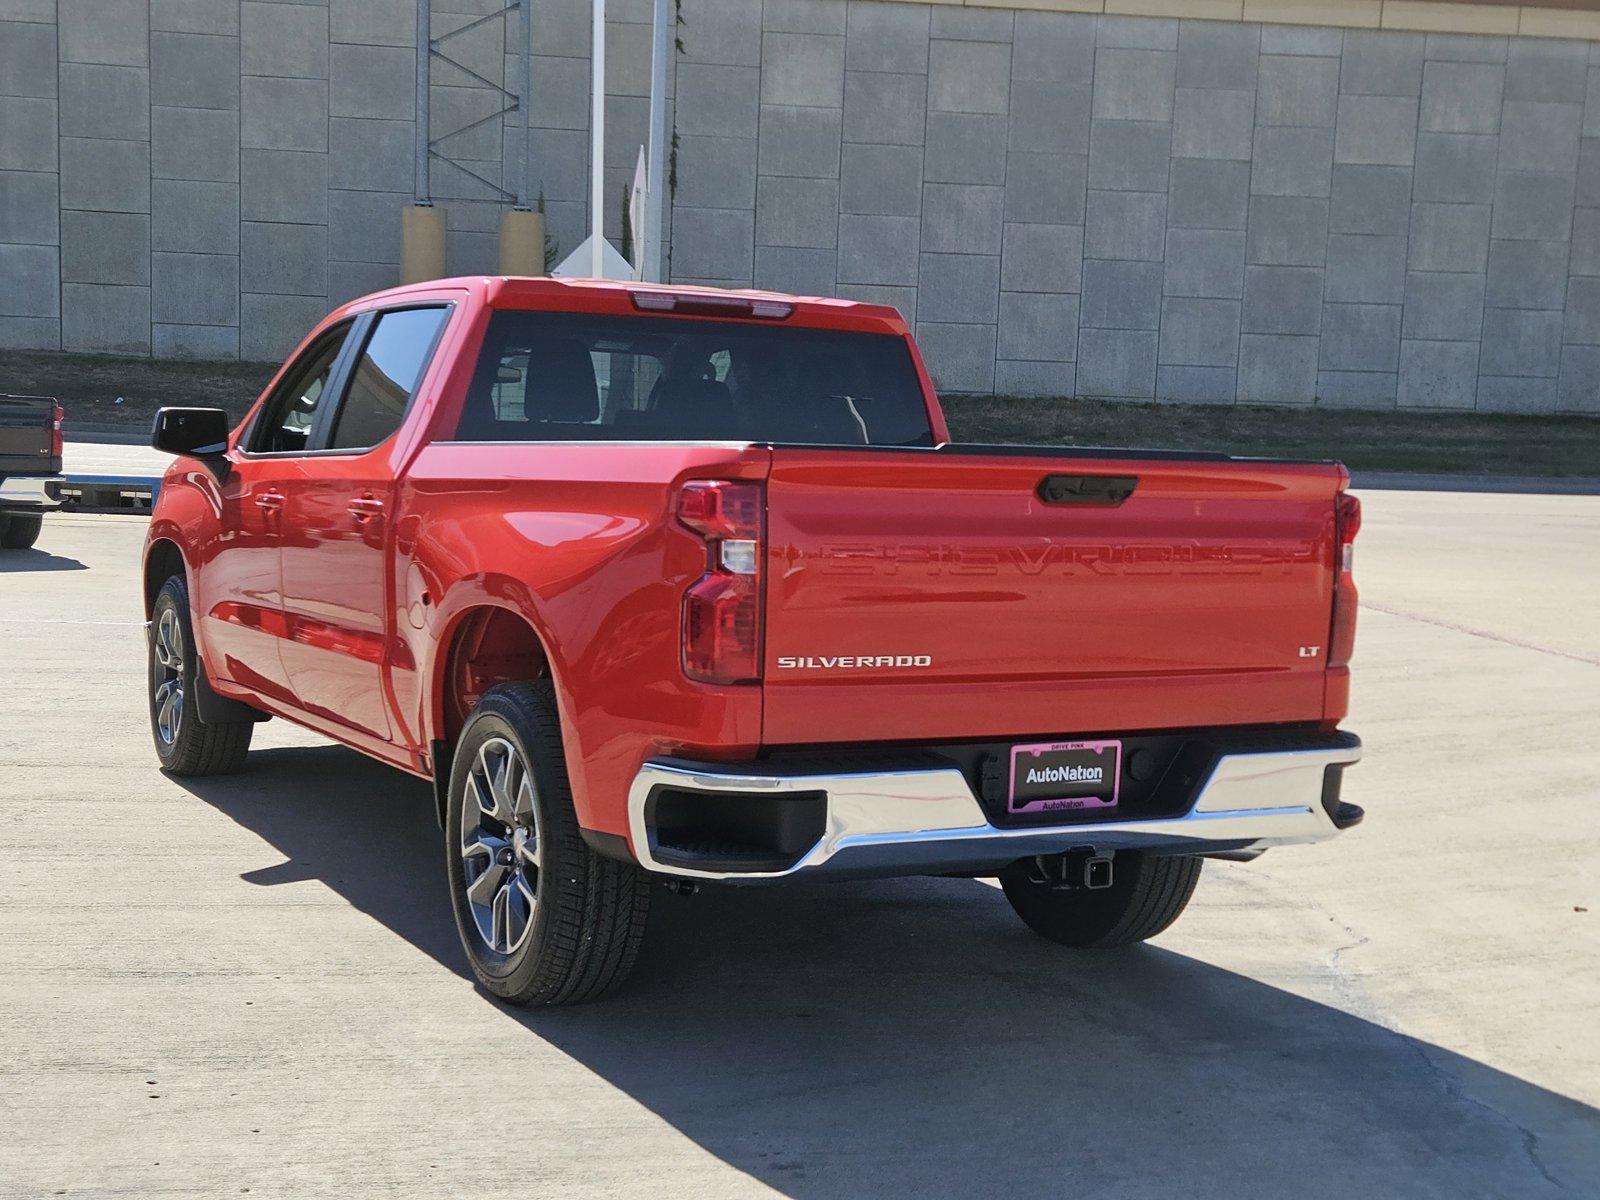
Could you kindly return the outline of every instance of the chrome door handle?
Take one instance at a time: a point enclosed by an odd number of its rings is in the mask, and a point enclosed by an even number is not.
[[[255,497],[255,503],[259,508],[269,511],[277,511],[283,507],[285,498],[282,494],[270,491],[259,494]]]
[[[383,509],[383,503],[380,499],[369,497],[354,498],[347,504],[347,509],[358,522],[363,522],[381,516]]]

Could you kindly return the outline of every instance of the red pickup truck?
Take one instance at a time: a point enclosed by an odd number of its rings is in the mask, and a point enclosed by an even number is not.
[[[997,878],[1022,920],[1069,947],[1120,946],[1161,932],[1186,906],[1205,857],[1250,858],[1269,846],[1325,839],[1362,818],[1339,789],[1361,743],[1342,730],[1357,602],[1350,561],[1360,513],[1343,467],[1195,453],[953,444],[914,341],[894,309],[838,300],[606,282],[474,277],[401,288],[344,305],[312,332],[236,430],[220,410],[164,409],[152,444],[179,456],[164,478],[144,554],[151,722],[162,767],[178,775],[238,769],[257,720],[281,716],[434,783],[456,920],[475,974],[491,993],[519,1003],[558,1004],[595,997],[624,977],[639,946],[652,887],[826,876],[954,875]]]

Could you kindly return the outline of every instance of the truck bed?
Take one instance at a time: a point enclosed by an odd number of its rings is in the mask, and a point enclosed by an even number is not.
[[[62,466],[55,429],[56,413],[54,401],[47,397],[0,395],[0,479],[43,477],[59,474]]]

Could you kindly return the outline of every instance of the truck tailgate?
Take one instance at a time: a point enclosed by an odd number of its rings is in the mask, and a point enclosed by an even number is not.
[[[917,451],[777,448],[768,482],[764,740],[771,744],[1000,737],[1321,720],[1323,715],[1324,661],[1332,605],[1335,496],[1345,476],[1335,464],[1291,464],[1197,456],[1119,456],[947,447]],[[1106,476],[1136,481],[1120,504],[1096,494]],[[1052,501],[1040,495],[1046,477],[1054,480]]]
[[[61,469],[61,458],[55,447],[55,419],[54,402],[51,398],[0,395],[0,476],[43,477],[58,474]]]

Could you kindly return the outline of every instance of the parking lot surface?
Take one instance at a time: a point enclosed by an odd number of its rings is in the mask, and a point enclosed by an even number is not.
[[[1328,845],[1275,850],[1251,865],[1210,863],[1186,917],[1151,945],[1109,955],[1074,955],[1033,937],[988,884],[938,878],[660,896],[642,963],[624,995],[584,1009],[529,1013],[498,1007],[469,982],[443,890],[443,855],[426,786],[276,720],[259,729],[248,769],[236,777],[181,782],[158,773],[147,735],[138,585],[141,521],[119,516],[49,518],[38,550],[0,556],[0,652],[8,666],[0,718],[0,1196],[933,1196],[937,1195],[1558,1197],[1600,1194],[1600,496],[1368,492],[1356,568],[1364,599],[1351,727],[1368,747],[1344,794],[1368,810],[1366,824]]]
[[[64,446],[63,470],[70,475],[112,475],[133,478],[159,478],[171,461],[170,457],[143,444],[128,444],[68,440]]]

